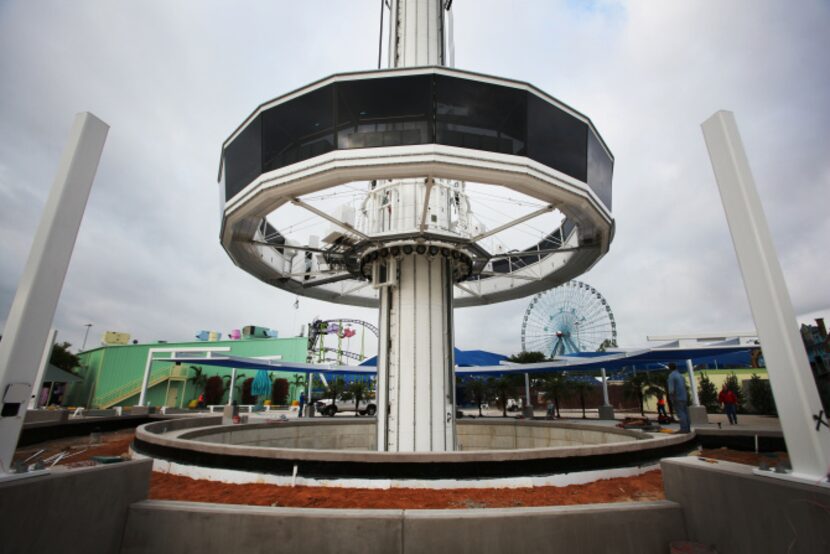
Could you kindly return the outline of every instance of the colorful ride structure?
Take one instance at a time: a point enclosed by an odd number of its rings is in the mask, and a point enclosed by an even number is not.
[[[362,362],[366,359],[366,330],[374,336],[371,342],[376,343],[380,332],[377,327],[360,319],[342,319],[322,320],[316,319],[308,325],[308,361],[320,363],[332,361],[340,365],[347,363],[347,360]],[[351,350],[351,339],[359,335],[359,353]],[[330,346],[326,343],[328,339],[336,339],[336,346]]]

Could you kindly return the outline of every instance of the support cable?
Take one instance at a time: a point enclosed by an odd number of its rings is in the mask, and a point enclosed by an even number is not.
[[[381,0],[380,5],[380,27],[379,31],[378,54],[378,69],[381,69],[382,51],[383,26],[384,18],[384,14],[385,4],[386,0]]]

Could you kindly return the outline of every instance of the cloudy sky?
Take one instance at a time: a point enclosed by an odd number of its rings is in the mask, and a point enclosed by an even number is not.
[[[91,111],[112,126],[55,317],[60,338],[80,347],[86,323],[93,323],[88,346],[96,343],[104,329],[128,332],[141,341],[190,339],[200,329],[230,330],[248,324],[270,326],[290,336],[314,316],[376,319],[376,312],[305,299],[294,309],[295,296],[267,286],[235,267],[219,245],[217,172],[221,143],[258,103],[335,72],[374,68],[377,60],[378,0],[234,1],[83,1],[3,0],[0,5],[0,321],[3,327],[75,112]],[[601,290],[615,312],[621,345],[643,345],[647,335],[752,330],[754,326],[699,125],[719,108],[735,111],[796,311],[801,320],[830,315],[828,279],[830,223],[830,61],[830,4],[825,0],[790,2],[752,0],[607,2],[532,0],[455,0],[456,67],[528,81],[590,116],[615,154],[614,204],[617,232],[609,254],[581,279]],[[456,312],[457,346],[513,353],[520,349],[520,326],[527,299]]]

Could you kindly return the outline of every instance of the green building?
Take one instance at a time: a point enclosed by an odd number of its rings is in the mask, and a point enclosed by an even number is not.
[[[224,352],[216,352],[215,355],[230,355],[244,357],[260,357],[290,362],[305,362],[307,355],[307,339],[303,337],[258,339],[117,345],[103,346],[79,354],[81,362],[77,372],[84,380],[69,386],[62,403],[66,406],[81,406],[89,408],[107,408],[117,406],[132,406],[137,404],[150,349],[190,349],[226,347],[231,350]],[[171,362],[153,361],[147,395],[148,405],[153,406],[186,407],[203,392],[206,379],[217,374],[228,382],[233,369],[184,363],[180,365]],[[270,372],[274,377],[287,379],[289,383],[289,402],[298,398],[302,388],[293,385],[295,372]],[[255,376],[257,370],[241,370],[237,372],[234,399],[241,399],[242,385],[247,378]],[[155,353],[153,358],[171,358],[171,352]],[[180,353],[178,357],[202,355],[192,351]],[[225,390],[222,402],[227,402],[229,390]]]

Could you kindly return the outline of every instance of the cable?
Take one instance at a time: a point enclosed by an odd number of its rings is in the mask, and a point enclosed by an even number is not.
[[[378,69],[381,69],[382,49],[383,25],[384,18],[385,0],[381,0],[380,5],[380,28],[379,32],[378,53]]]

